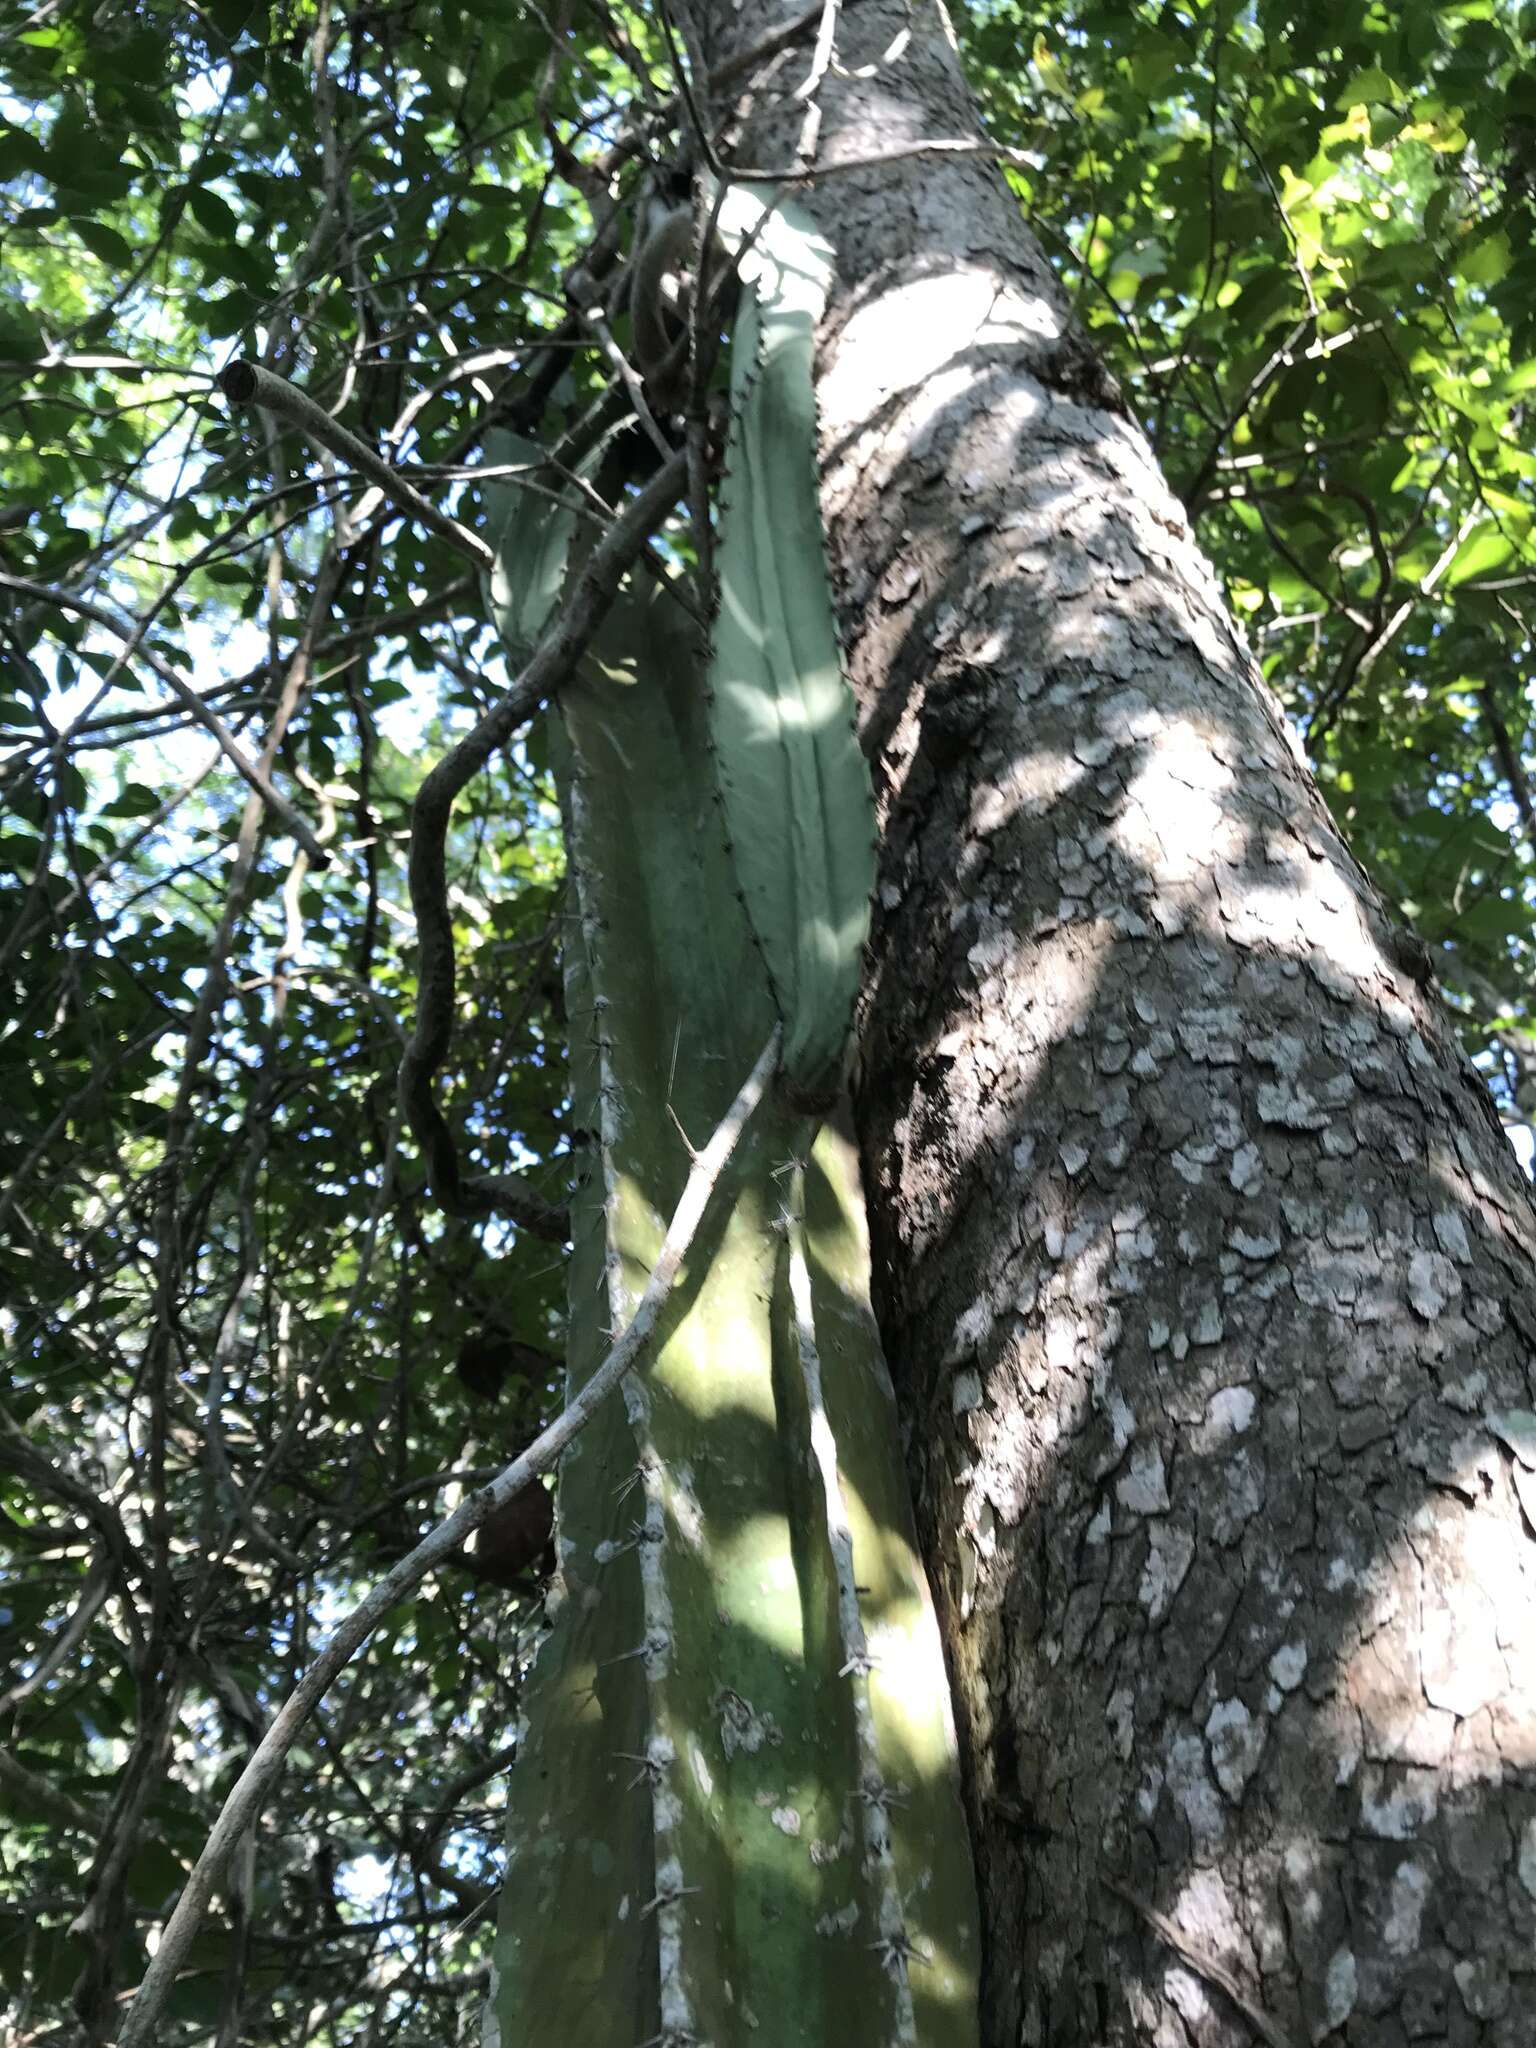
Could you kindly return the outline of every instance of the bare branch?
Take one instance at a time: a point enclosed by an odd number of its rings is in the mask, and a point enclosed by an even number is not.
[[[1294,2048],[1291,2038],[1272,2017],[1248,1995],[1237,1976],[1208,1947],[1183,1933],[1172,1920],[1118,1878],[1100,1875],[1105,1888],[1129,1904],[1172,1951],[1195,1972],[1222,1990],[1261,2040],[1273,2048]]]
[[[134,1576],[147,1584],[151,1575],[149,1564],[129,1536],[114,1503],[54,1461],[30,1442],[8,1413],[0,1409],[0,1470],[9,1470],[28,1483],[39,1493],[74,1508],[100,1535],[107,1556],[122,1582]]]
[[[1477,694],[1483,718],[1492,737],[1495,756],[1511,793],[1528,841],[1536,850],[1536,806],[1533,802],[1530,780],[1496,698],[1489,684],[1485,682],[1479,686]]]
[[[752,168],[723,163],[719,166],[720,175],[732,181],[792,186],[814,183],[828,176],[887,166],[925,157],[981,158],[1028,170],[1036,168],[1029,152],[989,141],[958,138],[930,138],[861,156],[824,161],[808,167],[792,165],[769,168]]]
[[[94,1836],[101,1824],[102,1814],[83,1805],[68,1794],[28,1770],[5,1749],[0,1748],[0,1786],[25,1801],[55,1825],[82,1830]]]
[[[0,1713],[9,1713],[32,1693],[43,1688],[79,1645],[106,1599],[110,1575],[105,1561],[99,1554],[93,1561],[73,1612],[26,1676],[16,1680],[0,1698]],[[4,1752],[0,1750],[0,1765],[4,1760]]]

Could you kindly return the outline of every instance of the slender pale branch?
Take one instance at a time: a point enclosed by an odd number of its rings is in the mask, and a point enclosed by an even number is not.
[[[670,460],[674,450],[651,410],[642,379],[618,346],[598,306],[580,305],[579,311],[623,384],[643,428],[663,460]]]
[[[1222,1990],[1268,2048],[1295,2048],[1291,2036],[1247,1994],[1237,1976],[1204,1945],[1182,1932],[1176,1924],[1123,1881],[1101,1873],[1101,1881],[1106,1888],[1129,1904],[1187,1966]]]
[[[769,168],[746,167],[728,163],[720,165],[720,175],[736,183],[766,183],[789,186],[815,183],[829,176],[887,166],[925,157],[984,158],[1022,169],[1037,168],[1029,152],[987,140],[970,140],[962,138],[930,138],[859,156],[820,162],[810,166],[792,165]]]
[[[108,1562],[99,1552],[94,1558],[73,1612],[24,1676],[16,1680],[0,1698],[0,1714],[7,1714],[33,1693],[42,1689],[67,1661],[88,1631],[108,1595],[110,1572]],[[4,1766],[4,1752],[0,1750],[0,1766]]]
[[[489,569],[494,555],[487,542],[433,505],[393,467],[298,388],[258,364],[240,359],[226,368],[217,379],[220,389],[233,405],[256,406],[297,427],[306,436],[365,476],[391,501],[481,569]]]
[[[696,1155],[643,1294],[627,1329],[574,1399],[517,1459],[443,1521],[378,1583],[343,1620],[274,1719],[227,1798],[165,1930],[123,2024],[117,2048],[144,2048],[154,2040],[165,2003],[234,1845],[254,1822],[303,1724],[338,1675],[392,1607],[498,1509],[549,1470],[609,1394],[641,1358],[706,1209],[709,1197],[776,1069],[783,1034],[777,1025],[730,1107],[705,1146]]]

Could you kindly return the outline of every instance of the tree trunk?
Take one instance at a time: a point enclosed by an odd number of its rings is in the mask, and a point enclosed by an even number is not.
[[[1416,954],[1344,847],[1135,423],[1083,340],[996,170],[954,153],[824,176],[801,196],[835,246],[840,276],[820,336],[822,500],[842,629],[884,830],[857,1105],[875,1242],[877,1308],[908,1431],[910,1473],[957,1694],[986,1937],[984,2040],[1023,2044],[1528,2043],[1536,1948],[1536,1221],[1528,1188]],[[821,164],[977,130],[943,17],[872,0],[840,16],[836,74],[822,80]],[[801,129],[808,37],[760,69],[731,162],[787,165]],[[712,66],[772,24],[715,4],[698,26]]]

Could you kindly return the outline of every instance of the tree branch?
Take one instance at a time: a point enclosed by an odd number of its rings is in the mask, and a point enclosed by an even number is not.
[[[1294,2048],[1290,2036],[1247,1994],[1237,1976],[1203,1944],[1184,1934],[1171,1919],[1118,1878],[1101,1873],[1100,1881],[1108,1890],[1131,1906],[1180,1960],[1209,1982],[1220,1988],[1268,2048]]]
[[[1527,774],[1500,708],[1489,684],[1485,681],[1476,691],[1483,718],[1493,740],[1495,756],[1510,790],[1529,843],[1536,850],[1536,811]]]
[[[7,1749],[0,1748],[0,1786],[29,1803],[56,1826],[79,1829],[93,1836],[101,1826],[102,1813],[87,1807],[46,1780],[37,1776],[16,1760]]]
[[[130,654],[139,651],[154,671],[200,724],[212,734],[226,759],[278,818],[319,867],[328,866],[330,857],[299,813],[274,787],[268,775],[246,754],[223,721],[175,670],[149,647],[139,645],[142,625],[132,632],[103,607],[64,590],[0,571],[0,585],[94,621],[126,644]]]
[[[218,375],[217,385],[232,405],[256,406],[297,427],[306,436],[368,478],[385,496],[482,570],[491,567],[493,552],[484,540],[430,503],[393,467],[298,388],[258,364],[238,359]]]
[[[146,1586],[152,1577],[150,1564],[130,1538],[114,1503],[52,1460],[25,1436],[7,1412],[0,1408],[0,1470],[8,1470],[29,1483],[37,1492],[74,1508],[86,1522],[100,1534],[106,1555],[123,1585],[136,1576]]]

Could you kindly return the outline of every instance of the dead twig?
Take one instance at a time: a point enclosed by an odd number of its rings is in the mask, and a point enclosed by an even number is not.
[[[1132,1907],[1168,1947],[1191,1969],[1221,1990],[1248,2022],[1258,2038],[1270,2048],[1296,2048],[1292,2039],[1248,1994],[1235,1974],[1206,1948],[1183,1933],[1174,1922],[1119,1879],[1101,1874],[1103,1886]]]
[[[219,388],[232,405],[254,406],[288,421],[314,442],[347,463],[376,486],[391,501],[481,569],[490,568],[494,553],[484,540],[433,505],[404,476],[297,387],[258,364],[242,359],[230,364],[217,378]]]

